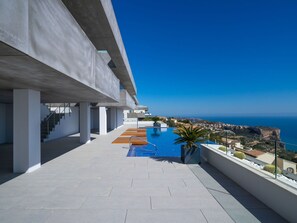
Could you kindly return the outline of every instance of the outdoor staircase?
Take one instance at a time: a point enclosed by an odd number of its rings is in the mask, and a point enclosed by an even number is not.
[[[49,105],[47,105],[49,109],[50,113],[41,121],[41,142],[44,142],[48,137],[53,130],[54,132],[55,127],[60,124],[62,118],[65,118],[66,113],[68,108],[68,113],[70,116],[70,103],[65,104],[65,103],[62,104],[55,104],[55,110],[52,110]]]
[[[50,113],[41,123],[41,142],[45,142],[44,141],[48,136],[54,129],[56,125],[60,123],[60,120],[66,115],[64,114],[59,114],[52,112],[54,113]]]

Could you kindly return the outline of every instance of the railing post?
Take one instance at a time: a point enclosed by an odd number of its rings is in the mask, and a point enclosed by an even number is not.
[[[68,103],[69,112],[68,110],[69,117],[70,115],[71,117],[70,107],[70,103]]]
[[[227,156],[228,147],[228,143],[227,139],[228,135],[228,132],[226,130],[226,154]]]
[[[275,172],[274,170],[275,174],[275,179],[277,179],[277,140],[275,140],[275,146],[274,144],[275,149],[274,154],[275,152],[274,156],[275,154]]]
[[[47,120],[47,136],[49,133],[49,120]]]
[[[64,102],[64,118],[65,120],[66,112],[66,104]]]

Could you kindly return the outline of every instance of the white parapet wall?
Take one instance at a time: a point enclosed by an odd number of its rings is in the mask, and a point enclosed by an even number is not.
[[[297,216],[296,206],[297,202],[297,190],[273,178],[273,176],[257,170],[249,166],[244,164],[235,158],[226,155],[217,149],[213,148],[209,145],[203,144],[202,147],[202,158],[238,184],[239,185],[265,204],[290,222],[296,222]]]
[[[138,127],[153,127],[154,125],[154,121],[138,121],[138,123],[136,117],[135,119],[133,118],[128,118],[130,119],[126,119],[124,122],[124,124],[130,125],[134,125],[137,126],[138,124]],[[167,124],[159,121],[158,124],[159,122],[161,126],[159,127],[163,128],[167,128],[168,127]]]

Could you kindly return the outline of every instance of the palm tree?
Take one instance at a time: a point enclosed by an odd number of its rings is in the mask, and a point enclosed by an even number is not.
[[[174,130],[174,133],[178,135],[179,137],[175,140],[175,144],[180,144],[184,143],[186,144],[182,146],[181,151],[181,158],[184,163],[185,161],[185,156],[189,154],[193,154],[198,147],[196,143],[204,141],[206,136],[209,132],[209,131],[199,127],[194,127],[193,125],[185,126],[184,125]]]
[[[175,138],[175,144],[177,144],[186,143],[186,147],[189,148],[195,147],[197,142],[201,142],[205,140],[205,136],[208,134],[208,130],[198,127],[193,127],[193,125],[189,125],[188,127],[183,125],[184,126],[179,127],[173,131],[173,132],[179,136],[176,140]]]

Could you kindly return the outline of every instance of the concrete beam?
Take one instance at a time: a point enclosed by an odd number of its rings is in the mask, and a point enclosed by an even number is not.
[[[136,105],[134,100],[130,95],[125,89],[121,89],[120,92],[120,98],[119,102],[113,103],[98,103],[97,106],[115,107],[117,107],[125,109],[133,109],[137,106]]]
[[[15,89],[13,93],[13,171],[16,173],[31,172],[35,170],[40,167],[40,159],[41,154],[40,139],[40,92],[32,90],[26,89]]]

